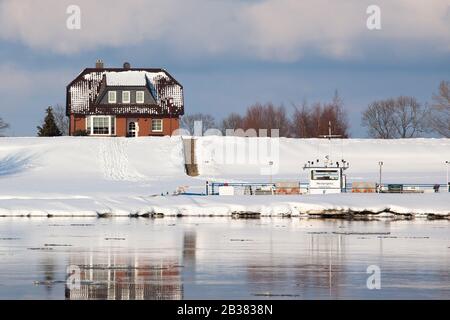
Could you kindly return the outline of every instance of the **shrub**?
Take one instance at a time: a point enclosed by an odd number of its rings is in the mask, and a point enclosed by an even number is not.
[[[88,136],[88,132],[85,130],[79,130],[81,129],[74,131],[73,136]]]

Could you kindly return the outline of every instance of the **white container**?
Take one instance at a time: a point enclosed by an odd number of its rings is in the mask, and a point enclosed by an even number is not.
[[[230,196],[234,195],[234,187],[232,186],[219,186],[219,195],[224,196]]]

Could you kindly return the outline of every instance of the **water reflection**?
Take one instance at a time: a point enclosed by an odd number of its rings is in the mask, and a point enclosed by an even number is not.
[[[0,219],[0,245],[0,298],[78,299],[127,300],[192,299],[263,299],[290,298],[294,299],[385,298],[450,298],[450,242],[448,221],[349,221],[285,219],[236,220],[224,218],[206,218],[184,219],[105,219],[81,221],[49,219],[39,220],[16,219],[10,223]],[[369,265],[379,266],[382,271],[382,290],[368,290],[366,269]]]
[[[183,281],[192,281],[195,276],[196,235],[195,231],[185,231],[183,240],[182,260],[161,257],[158,263],[148,261],[136,251],[133,256],[122,255],[109,249],[106,255],[90,253],[83,256],[78,254],[70,256],[70,266],[76,266],[76,272],[72,276],[79,277],[78,282],[74,284],[66,280],[65,295],[66,299],[75,300],[176,300],[183,299]]]
[[[43,274],[43,278],[42,282],[46,289],[48,297],[49,296],[50,296],[52,292],[52,288],[53,288],[52,284],[55,280],[56,276],[55,269],[55,262],[53,257],[49,255],[47,255],[42,258],[42,260],[39,265],[41,266],[41,270]]]
[[[273,254],[271,242],[270,257],[267,262],[263,265],[257,261],[250,262],[247,267],[247,281],[253,285],[256,296],[281,297],[301,297],[299,288],[308,289],[308,296],[323,295],[325,290],[328,290],[329,296],[334,296],[339,297],[339,286],[347,281],[346,276],[347,270],[342,262],[346,259],[345,254],[345,239],[340,235],[322,235],[310,234],[308,238],[307,244],[304,248],[304,252],[300,254],[296,252],[292,254],[293,257],[292,262],[287,264],[277,260],[277,255]],[[287,285],[280,290],[280,283],[284,283]]]
[[[156,264],[151,264],[138,256],[132,257],[117,256],[115,253],[108,252],[107,258],[103,259],[97,255],[86,257],[72,257],[70,260],[71,265],[79,266],[79,277],[80,281],[79,285],[74,285],[66,283],[65,295],[66,299],[75,300],[83,299],[120,300],[177,300],[183,298],[183,288],[181,278],[180,267],[177,261],[166,260]],[[83,264],[88,257],[89,264]]]

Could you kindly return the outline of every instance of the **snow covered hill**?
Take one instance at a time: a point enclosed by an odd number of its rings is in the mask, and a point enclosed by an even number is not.
[[[393,140],[361,139],[334,139],[330,141],[325,139],[296,139],[280,138],[279,143],[269,138],[255,138],[219,137],[210,136],[201,138],[197,146],[199,169],[201,175],[206,178],[244,180],[267,180],[271,171],[268,165],[269,161],[273,161],[272,172],[274,180],[300,180],[308,183],[306,172],[301,169],[307,161],[323,160],[328,154],[334,162],[344,159],[350,163],[350,168],[346,172],[349,182],[356,181],[367,181],[378,182],[379,170],[378,162],[383,160],[383,183],[419,183],[432,184],[439,183],[444,184],[446,177],[446,168],[445,161],[450,159],[450,139],[397,139]],[[258,156],[251,156],[250,149],[253,153]]]
[[[58,137],[54,138],[0,138],[0,195],[4,198],[8,196],[40,196],[47,197],[55,195],[73,196],[90,195],[110,195],[119,194],[146,195],[164,192],[172,192],[173,188],[189,179],[184,174],[184,162],[180,137],[160,137],[129,139],[125,138],[81,137]]]
[[[396,208],[396,212],[408,212],[450,214],[450,192],[437,196],[429,195],[393,195],[389,197],[365,198],[360,195],[266,197],[262,196],[243,197],[160,196],[173,193],[179,186],[190,186],[190,191],[202,192],[206,179],[245,181],[268,181],[271,170],[274,180],[307,180],[300,167],[308,160],[321,159],[328,153],[336,160],[343,158],[350,162],[350,168],[347,172],[350,181],[378,181],[378,161],[384,161],[383,182],[414,183],[445,183],[445,160],[450,160],[450,139],[370,140],[357,139],[333,140],[331,147],[327,140],[311,139],[286,139],[214,137],[198,137],[196,150],[200,176],[195,178],[188,177],[185,172],[181,137],[106,138],[83,137],[25,138],[0,138],[0,215],[94,215],[98,212],[126,215],[132,213],[158,212],[168,214],[229,214],[235,210],[257,210],[274,214],[311,212],[315,210],[352,210],[363,211],[367,209],[381,211],[387,208]],[[267,165],[268,161],[275,162],[271,169]]]

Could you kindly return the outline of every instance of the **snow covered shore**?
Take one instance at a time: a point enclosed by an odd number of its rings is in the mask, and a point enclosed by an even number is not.
[[[166,215],[230,215],[237,212],[252,212],[264,215],[282,215],[364,213],[387,214],[392,213],[422,215],[430,214],[450,216],[450,193],[428,194],[351,194],[329,195],[273,196],[171,196],[180,186],[190,191],[203,192],[205,180],[230,181],[268,181],[267,158],[276,161],[276,167],[272,172],[274,181],[307,181],[300,167],[309,159],[319,158],[330,152],[336,158],[344,157],[352,166],[347,172],[349,181],[377,181],[378,161],[383,160],[385,164],[383,181],[398,183],[445,183],[445,159],[450,159],[450,139],[369,140],[361,139],[335,140],[331,146],[327,141],[316,139],[279,139],[276,145],[269,147],[277,152],[262,153],[255,159],[242,158],[242,154],[224,155],[227,150],[242,150],[247,157],[254,146],[251,141],[260,143],[271,142],[266,138],[203,137],[198,139],[197,152],[200,176],[195,178],[189,177],[184,172],[183,144],[180,137],[149,137],[129,139],[123,138],[62,137],[58,138],[0,138],[0,216],[41,216],[52,215],[83,216],[101,213],[116,215],[144,215],[158,213]]]
[[[343,194],[337,195],[261,196],[167,196],[144,197],[132,196],[95,198],[87,197],[51,199],[40,198],[28,199],[1,198],[0,215],[7,216],[95,216],[99,215],[126,216],[132,215],[141,216],[163,215],[168,216],[229,216],[234,214],[245,213],[258,214],[262,216],[291,216],[314,215],[333,216],[363,214],[373,214],[378,216],[407,215],[421,216],[436,215],[450,217],[450,193],[442,193],[438,194]]]

